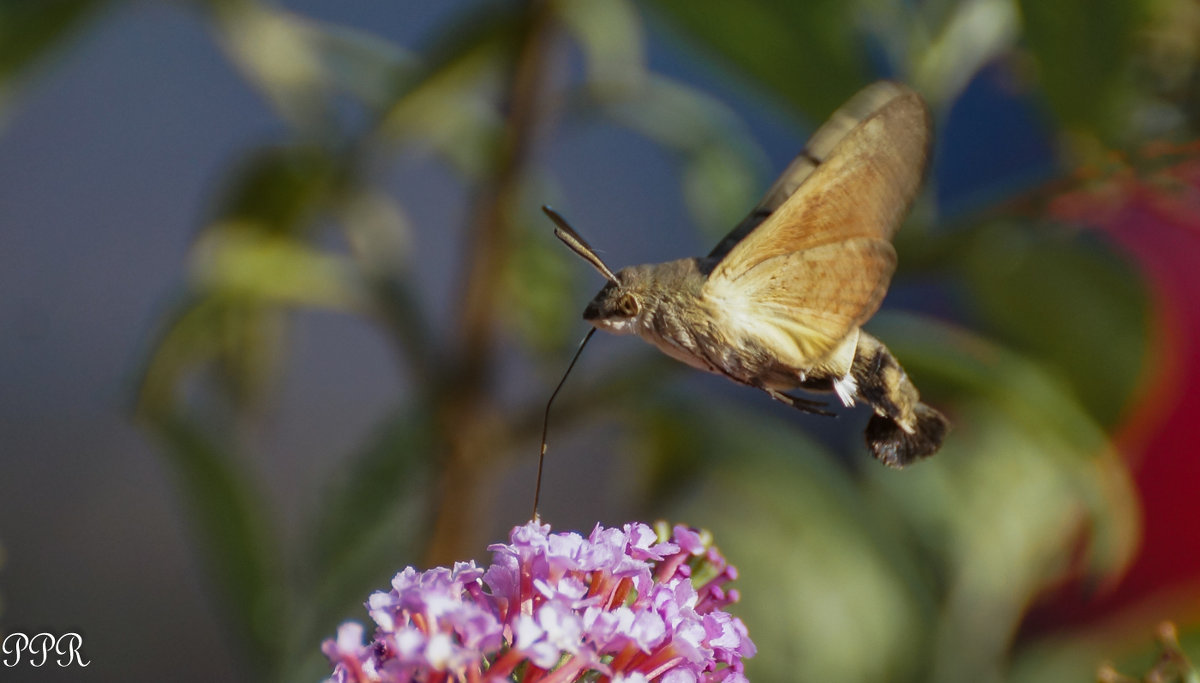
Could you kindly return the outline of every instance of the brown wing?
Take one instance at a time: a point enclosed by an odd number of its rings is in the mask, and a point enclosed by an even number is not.
[[[831,146],[826,157],[805,174],[797,188],[759,225],[734,245],[714,267],[701,293],[741,324],[759,328],[755,334],[786,334],[807,362],[816,362],[832,351],[840,340],[877,310],[894,270],[895,256],[889,241],[905,215],[923,176],[929,137],[929,115],[919,95],[897,84],[876,84],[851,102],[872,101],[876,109],[841,133],[847,123],[831,122],[832,132],[818,131],[818,142]]]
[[[797,155],[767,191],[759,202],[740,223],[713,248],[707,257],[718,259],[726,255],[733,247],[785,202],[822,162],[828,159],[834,148],[856,125],[880,109],[892,99],[912,91],[893,82],[881,81],[863,88],[834,113],[808,140],[803,151]]]

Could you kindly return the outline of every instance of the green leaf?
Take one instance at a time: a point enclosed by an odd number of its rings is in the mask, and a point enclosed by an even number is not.
[[[786,0],[752,0],[734,3],[723,0],[652,0],[649,5],[703,48],[711,51],[815,121],[821,120],[849,97],[866,79],[860,42],[854,29],[856,3],[839,0],[811,0],[804,2],[790,2]]]
[[[350,94],[377,115],[392,103],[398,84],[415,70],[417,62],[413,55],[391,42],[355,29],[305,19],[311,43],[321,61],[323,72],[331,88]]]
[[[1115,116],[1127,93],[1130,58],[1139,32],[1149,16],[1147,0],[1058,0],[1054,2],[1039,0],[1017,0],[1023,19],[1025,38],[1037,63],[1041,89],[1057,116],[1069,127],[1098,134],[1111,142],[1123,138],[1124,118]]]
[[[250,82],[256,85],[276,111],[299,132],[317,138],[338,139],[343,127],[338,118],[336,94],[349,93],[372,114],[378,115],[389,105],[400,80],[413,71],[415,64],[408,54],[391,43],[357,30],[315,21],[259,2],[220,2],[211,5],[221,45]]]
[[[219,386],[235,406],[246,406],[257,400],[278,375],[285,348],[288,310],[298,307],[313,307],[348,312],[365,312],[371,308],[369,296],[357,265],[344,256],[323,252],[287,236],[263,234],[240,224],[217,224],[204,232],[192,253],[190,292],[175,308],[152,349],[142,375],[138,401],[142,411],[154,413],[174,404],[190,375],[204,369],[214,370]]]
[[[569,0],[558,4],[558,10],[563,22],[580,43],[586,62],[588,87],[603,92],[621,92],[639,87],[647,75],[643,42],[643,33],[639,15],[633,4],[627,0]]]
[[[921,49],[912,51],[911,60],[915,63],[912,72],[913,83],[935,110],[944,104],[947,108],[958,97],[983,66],[1009,51],[1019,37],[1019,20],[1013,0],[969,0],[955,3],[949,10],[949,15]]]
[[[341,253],[312,246],[322,214],[340,205],[342,191],[338,161],[318,146],[302,144],[255,149],[233,172],[216,210],[217,218],[201,231],[190,253],[188,291],[175,307],[153,348],[142,377],[139,398],[140,409],[153,412],[175,403],[176,393],[192,373],[205,368],[214,370],[221,389],[235,405],[248,405],[275,379],[282,358],[287,327],[286,313],[293,307],[316,307],[361,313],[371,309],[372,299],[359,264]]]
[[[252,304],[276,307],[317,307],[343,311],[365,311],[367,306],[366,296],[357,265],[347,257],[319,249],[287,236],[265,236],[241,223],[223,223],[208,228],[192,250],[192,284],[207,296],[246,300]]]
[[[244,650],[261,672],[277,664],[288,619],[277,537],[267,511],[270,507],[264,496],[228,448],[219,444],[206,434],[211,430],[179,414],[161,412],[151,420],[149,426],[164,443],[161,452],[174,476],[189,519],[204,551],[201,555],[221,596],[225,611],[233,628],[231,639]]]
[[[496,60],[497,55],[483,48],[478,52],[471,52],[454,61],[423,73],[417,82],[410,84],[394,100],[379,125],[379,136],[383,141],[413,145],[420,151],[430,150],[438,152],[451,162],[456,170],[470,178],[479,177],[489,172],[501,138],[502,118],[489,97],[489,87],[494,87]]]
[[[175,306],[153,346],[140,377],[137,401],[139,413],[151,416],[172,412],[194,375],[205,368],[214,372],[205,379],[214,379],[224,395],[234,406],[245,407],[261,397],[263,390],[278,374],[284,339],[285,323],[283,311],[244,298],[191,294]]]
[[[112,0],[19,0],[0,3],[0,122],[7,107],[9,94],[14,84],[30,67],[42,61],[99,13]]]
[[[724,234],[743,217],[762,189],[756,181],[766,160],[739,119],[725,106],[702,92],[667,78],[651,75],[638,90],[627,91],[619,97],[588,98],[577,104],[599,106],[602,114],[679,154],[684,165],[684,195],[694,219],[707,234],[714,238]]]
[[[247,80],[257,87],[281,116],[299,131],[320,137],[332,134],[336,127],[330,93],[319,55],[312,42],[308,23],[297,15],[257,2],[219,2],[212,4],[220,44]]]
[[[978,228],[969,244],[953,258],[971,291],[983,328],[997,339],[1023,351],[1052,368],[1070,383],[1076,397],[1102,425],[1115,426],[1134,397],[1145,367],[1149,333],[1148,292],[1132,264],[1105,242],[1051,225],[1028,226],[1011,223],[998,223]]]
[[[492,172],[495,159],[502,143],[503,118],[496,100],[496,95],[527,34],[541,9],[509,3],[484,3],[454,15],[422,52],[423,58],[418,68],[402,80],[394,93],[391,104],[380,119],[376,132],[381,144],[400,143],[415,146],[418,151],[432,150],[444,156],[458,172],[469,178],[478,178]]]
[[[313,222],[336,195],[342,180],[340,160],[323,148],[315,145],[297,144],[264,147],[252,150],[231,169],[217,202],[217,219],[234,221],[269,232],[284,234],[304,234],[311,230]]]

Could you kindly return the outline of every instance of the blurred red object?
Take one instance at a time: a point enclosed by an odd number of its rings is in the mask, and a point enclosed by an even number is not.
[[[1114,172],[1079,174],[1080,187],[1057,195],[1048,205],[1051,218],[1101,229],[1133,257],[1147,281],[1152,299],[1153,328],[1147,385],[1114,438],[1133,471],[1143,513],[1142,543],[1128,572],[1103,594],[1090,595],[1077,584],[1063,589],[1036,608],[1025,625],[1034,632],[1108,616],[1170,592],[1200,594],[1200,378],[1200,141],[1182,146],[1157,145],[1144,150],[1136,166],[1119,161]],[[1179,618],[1185,615],[1161,614],[1158,618]]]

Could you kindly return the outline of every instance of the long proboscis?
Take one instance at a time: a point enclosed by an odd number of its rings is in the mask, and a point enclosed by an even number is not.
[[[599,257],[591,246],[573,229],[561,215],[548,205],[543,205],[542,210],[556,224],[555,235],[576,253],[586,260],[610,282],[619,283],[613,272]]]
[[[550,411],[556,397],[562,388],[571,371],[581,355],[584,348],[596,330],[594,327],[589,330],[580,343],[576,352],[559,382],[549,398],[545,409],[537,474],[533,507],[533,519],[537,521],[544,460],[547,449],[547,439]]]

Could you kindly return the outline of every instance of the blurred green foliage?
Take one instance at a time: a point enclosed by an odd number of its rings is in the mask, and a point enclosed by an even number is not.
[[[13,96],[12,92],[31,69],[40,66],[56,54],[55,48],[60,47],[75,31],[83,26],[106,5],[111,4],[111,0],[53,0],[48,2],[8,2],[0,4],[0,124],[2,124]]]
[[[536,434],[545,391],[526,404],[502,403],[489,383],[503,338],[515,343],[547,381],[563,366],[578,309],[591,287],[573,256],[554,243],[536,206],[554,198],[556,185],[529,150],[559,115],[626,126],[678,158],[681,192],[701,229],[713,238],[738,219],[763,184],[765,156],[730,109],[705,92],[649,69],[644,53],[648,32],[672,36],[707,65],[737,76],[811,126],[880,71],[918,86],[943,115],[983,66],[999,65],[1053,117],[1067,169],[1095,146],[1143,142],[1163,129],[1138,127],[1146,102],[1178,108],[1176,135],[1194,135],[1195,103],[1164,70],[1180,64],[1149,55],[1173,0],[1040,2],[1005,0],[854,1],[574,0],[492,3],[464,8],[423,47],[401,46],[349,28],[321,23],[258,0],[213,0],[189,5],[290,131],[285,141],[250,149],[231,168],[189,258],[187,282],[145,360],[138,403],[140,419],[157,436],[215,583],[223,594],[230,634],[262,680],[314,680],[326,670],[316,646],[398,567],[478,554],[483,545],[468,533],[489,512],[463,505],[498,477],[462,478],[469,467],[501,472]],[[708,526],[742,573],[743,613],[761,653],[749,666],[755,680],[1087,680],[1097,662],[1057,657],[1071,646],[1014,640],[1025,611],[1041,591],[1075,571],[1099,579],[1121,571],[1137,540],[1137,513],[1127,471],[1108,439],[1144,376],[1149,320],[1145,291],[1132,267],[1102,240],[990,205],[945,227],[926,200],[902,235],[900,283],[933,280],[962,298],[957,323],[892,313],[870,324],[956,426],[941,455],[906,472],[886,471],[856,454],[852,467],[801,433],[807,423],[681,395],[659,358],[624,364],[599,375],[586,400],[567,398],[557,408],[555,430],[615,416],[627,427],[638,510]],[[393,412],[340,461],[339,477],[313,508],[305,548],[285,548],[239,432],[283,370],[292,310],[318,308],[364,317],[391,342],[413,383]],[[451,328],[438,329],[413,277],[409,213],[380,187],[382,174],[404,153],[447,165],[471,197],[469,236],[492,250],[456,274],[461,291],[479,293],[479,305],[464,301]],[[0,107],[25,74],[104,2],[0,4]],[[582,56],[582,73],[552,71],[567,49]],[[1135,68],[1163,78],[1134,81]],[[488,313],[501,300],[510,316]]]
[[[1023,18],[1024,36],[1037,63],[1038,76],[1047,99],[1065,126],[1098,136],[1111,142],[1121,141],[1127,124],[1113,113],[1121,109],[1121,100],[1131,94],[1130,71],[1135,41],[1149,16],[1150,3],[1145,1],[1109,0],[1068,0],[1052,3],[1024,0],[1018,3]]]

